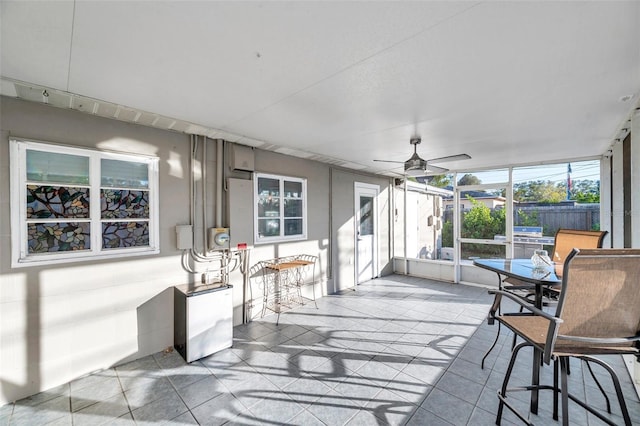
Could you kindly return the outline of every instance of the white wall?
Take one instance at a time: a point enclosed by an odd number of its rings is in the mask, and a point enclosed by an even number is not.
[[[175,247],[175,223],[188,223],[188,169],[189,145],[187,136],[104,119],[79,113],[2,97],[0,132],[0,404],[50,388],[87,373],[161,350],[173,344],[173,297],[171,286],[188,282],[189,276],[180,266],[180,253]],[[14,136],[84,147],[154,155],[160,157],[160,255],[135,257],[123,260],[82,262],[42,267],[34,266],[11,270],[10,261],[9,151],[9,136]]]
[[[318,256],[315,273],[316,285],[316,297],[328,294],[333,292],[333,284],[327,273],[328,269],[329,237],[329,211],[328,207],[329,197],[328,187],[329,177],[329,167],[325,164],[257,149],[254,149],[255,171],[307,179],[307,239],[303,241],[295,241],[270,244],[254,244],[253,211],[254,207],[253,184],[250,173],[237,173],[227,181],[229,192],[228,211],[230,230],[234,244],[241,241],[248,242],[252,247],[250,254],[250,266],[260,261],[291,255],[304,254]],[[246,298],[253,301],[252,318],[261,317],[262,299],[261,273],[253,276],[250,282],[251,288],[244,289]],[[242,295],[240,291],[234,293],[235,306],[234,323],[239,324],[242,319]],[[237,272],[231,275],[231,281],[234,286],[242,283],[242,276]],[[311,288],[305,288],[306,296],[311,296]]]
[[[361,182],[381,186],[377,204],[378,230],[378,268],[379,275],[385,275],[392,272],[393,266],[390,261],[391,257],[390,196],[390,180],[338,169],[331,169],[331,216],[332,226],[331,230],[332,246],[332,276],[335,287],[334,291],[341,291],[355,286],[355,238],[354,233],[355,225],[354,221],[355,203],[354,182]]]
[[[199,274],[189,274],[181,266],[181,251],[176,248],[175,225],[189,223],[189,169],[190,145],[188,136],[0,96],[0,269],[0,405],[60,385],[85,374],[158,352],[173,345],[173,285],[198,282]],[[13,269],[10,264],[9,136],[19,137],[74,146],[159,156],[160,162],[160,255]],[[256,149],[255,154],[255,171],[308,178],[308,239],[304,241],[253,246],[251,264],[264,259],[301,253],[318,255],[318,295],[353,286],[353,246],[354,180],[381,185],[381,192],[378,204],[379,230],[379,270],[381,274],[391,273],[389,179],[362,175],[316,162]],[[252,217],[253,203],[251,173],[227,171],[226,177],[250,183],[238,197],[228,196],[223,226],[233,223],[231,232],[235,243],[244,237],[252,244],[253,222],[239,221],[240,217]],[[207,157],[207,205],[209,226],[215,226],[213,219],[215,176],[215,145],[211,143]],[[242,275],[236,272],[232,276],[235,325],[242,321]],[[234,223],[228,216],[233,211],[243,211]]]

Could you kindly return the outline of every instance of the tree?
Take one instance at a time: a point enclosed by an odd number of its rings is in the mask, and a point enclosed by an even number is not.
[[[506,217],[506,209],[502,208],[491,209],[482,203],[467,195],[467,199],[471,201],[472,205],[471,209],[464,214],[461,232],[463,238],[486,239],[494,239],[495,235],[505,235]],[[502,246],[482,244],[464,243],[462,249],[462,254],[465,259],[471,256],[499,256],[503,251]],[[443,224],[442,235],[442,247],[453,247],[454,242],[453,229],[453,222],[447,221]]]
[[[565,181],[561,181],[554,184],[552,181],[537,180],[514,184],[514,200],[522,202],[525,201],[532,201],[546,203],[556,203],[566,199],[566,190],[567,186]],[[572,183],[572,187],[570,193],[570,199],[577,201],[579,203],[599,203],[600,199],[600,185],[599,181],[587,180],[577,180]]]
[[[472,202],[472,208],[464,214],[464,218],[462,222],[462,230],[461,234],[463,238],[467,238],[482,239],[489,238],[489,235],[493,230],[491,214],[491,209],[469,196],[466,197]]]
[[[521,209],[517,209],[517,213],[516,218],[518,219],[518,223],[515,225],[524,226],[539,226],[538,211],[532,211],[529,215]]]
[[[570,193],[571,195],[571,199],[576,201],[579,203],[600,203],[600,182],[586,179],[584,180],[579,180],[573,181]],[[566,182],[562,182],[558,185],[563,189],[566,195]]]
[[[464,174],[458,181],[458,185],[476,185],[481,184],[481,180],[476,176],[471,174]]]
[[[551,181],[538,180],[514,184],[514,200],[519,202],[528,201],[551,203],[556,203],[566,199],[566,189],[563,189],[560,185],[556,185]]]
[[[472,205],[470,210],[464,214],[464,219],[462,225],[462,238],[489,239],[493,239],[495,235],[504,235],[505,231],[506,215],[506,210],[502,208],[491,209],[485,205],[469,196],[466,197],[471,201]]]
[[[463,238],[486,239],[494,239],[495,235],[505,235],[506,214],[506,210],[502,208],[491,209],[485,205],[469,196],[466,197],[472,202],[472,207],[464,216],[461,233]],[[499,255],[503,249],[499,246],[483,244],[465,243],[462,248],[462,254],[463,258],[467,258],[471,256],[492,256]]]
[[[442,234],[442,246],[445,247],[453,247],[454,240],[453,235],[453,222],[451,221],[447,221],[443,223]]]
[[[600,196],[599,194],[587,193],[578,193],[573,197],[576,202],[586,204],[592,204],[599,203],[600,201]]]
[[[441,188],[445,188],[452,185],[452,175],[448,174],[444,174],[442,175],[438,175],[432,176],[427,179],[427,182],[429,185]]]

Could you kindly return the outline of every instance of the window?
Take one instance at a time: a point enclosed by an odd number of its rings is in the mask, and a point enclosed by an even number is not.
[[[560,229],[600,230],[601,207],[600,202],[600,160],[587,160],[589,161],[566,162],[536,166],[513,168],[513,258],[530,258],[536,250],[545,249],[552,253],[555,233]]]
[[[111,153],[15,139],[11,139],[11,177],[12,267],[146,254],[159,253],[157,194],[158,158]]]
[[[254,180],[255,208],[255,243],[296,240],[306,240],[306,179],[264,174],[257,173]]]

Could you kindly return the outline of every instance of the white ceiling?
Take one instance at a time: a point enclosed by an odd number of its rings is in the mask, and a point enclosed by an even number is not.
[[[137,122],[216,137],[296,155],[318,154],[317,158],[344,160],[346,166],[376,172],[402,170],[373,159],[405,160],[411,155],[410,136],[419,135],[424,139],[417,152],[426,159],[468,152],[472,160],[438,164],[453,170],[473,169],[603,155],[610,146],[637,105],[640,92],[640,1],[554,2],[319,2],[49,1],[1,1],[1,90],[4,95],[41,99],[42,88],[64,97],[68,107]]]

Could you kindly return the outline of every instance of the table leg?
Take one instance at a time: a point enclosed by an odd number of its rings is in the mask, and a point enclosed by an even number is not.
[[[531,413],[536,414],[538,413],[539,383],[540,385],[540,370],[542,362],[542,358],[543,354],[541,350],[537,349],[534,345],[533,349],[532,364],[532,386],[530,408]],[[534,306],[541,310],[543,305],[542,300],[542,296],[543,292],[542,285],[536,285],[535,290],[535,297]]]
[[[296,290],[298,298],[298,302],[301,306],[304,305],[304,302],[302,294],[302,288],[304,281],[303,266],[299,266],[301,267],[295,268],[295,282]]]
[[[535,295],[534,306],[538,308],[538,309],[542,309],[543,305],[542,299],[543,293],[542,286],[540,285],[536,285]]]

